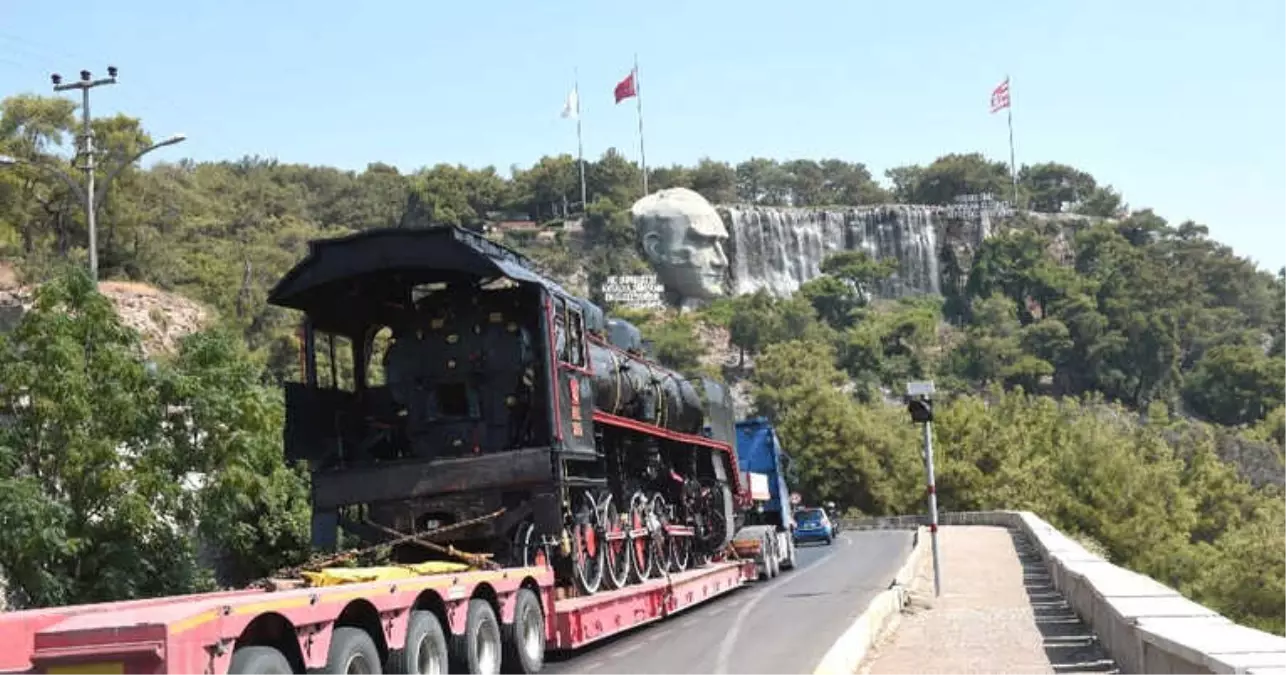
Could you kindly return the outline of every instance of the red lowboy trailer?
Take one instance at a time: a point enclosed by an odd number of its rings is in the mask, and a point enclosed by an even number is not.
[[[578,598],[556,599],[552,571],[542,567],[453,572],[381,581],[271,591],[258,589],[0,613],[0,673],[370,673],[499,672],[503,661],[507,671],[538,672],[546,650],[571,650],[656,620],[732,590],[758,575],[754,562],[721,562],[616,590]]]

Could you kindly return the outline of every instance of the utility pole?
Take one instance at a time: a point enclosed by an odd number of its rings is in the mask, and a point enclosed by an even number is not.
[[[90,273],[96,286],[98,278],[98,257],[96,231],[95,192],[95,152],[93,143],[94,139],[91,123],[90,90],[95,87],[116,84],[117,68],[109,65],[107,78],[93,79],[89,70],[80,70],[80,80],[72,83],[63,84],[61,75],[55,73],[50,76],[56,92],[78,89],[82,91],[82,130],[81,137],[82,145],[80,151],[84,156],[82,168],[86,176],[86,187],[83,195],[87,221]]]
[[[24,164],[49,171],[67,184],[85,211],[88,231],[88,245],[91,277],[96,287],[98,279],[98,257],[96,223],[96,206],[103,201],[110,183],[122,170],[153,150],[183,142],[187,138],[181,133],[146,147],[121,161],[108,171],[101,185],[96,185],[96,163],[89,95],[89,90],[98,86],[115,84],[118,71],[116,67],[108,66],[108,78],[93,79],[91,73],[86,70],[80,71],[80,81],[63,84],[61,75],[55,73],[50,76],[56,92],[78,89],[82,91],[82,132],[79,137],[84,142],[77,151],[84,154],[85,160],[81,168],[85,174],[85,186],[81,186],[59,166],[47,158],[38,156],[30,159],[0,155],[0,167]]]
[[[940,560],[937,534],[938,526],[938,516],[932,444],[932,396],[935,392],[933,381],[907,382],[906,402],[913,422],[923,424],[923,456],[926,468],[928,504],[930,521],[930,530],[933,560],[935,597],[940,596],[941,588]]]

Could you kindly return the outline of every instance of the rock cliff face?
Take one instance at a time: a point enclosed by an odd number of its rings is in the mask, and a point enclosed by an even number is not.
[[[898,273],[878,290],[884,298],[924,293],[942,293],[962,285],[975,250],[992,231],[994,216],[972,209],[944,206],[902,205],[829,208],[801,208],[746,206],[724,206],[717,208],[730,232],[731,281],[734,294],[751,293],[761,289],[783,296],[794,292],[803,283],[820,275],[821,262],[829,255],[844,250],[862,250],[879,259],[893,258],[898,261]]]

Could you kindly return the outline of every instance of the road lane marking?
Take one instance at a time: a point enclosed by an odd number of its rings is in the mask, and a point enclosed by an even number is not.
[[[789,578],[774,584],[769,579],[765,584],[739,611],[720,646],[714,671],[715,675],[722,675],[727,673],[732,652],[742,626],[752,610],[771,590],[783,588],[801,578],[805,578],[806,574],[820,568],[828,561],[832,560],[839,549],[837,548],[826,553],[807,566],[795,570]],[[846,547],[852,546],[852,540],[842,534],[839,540],[844,542]]]

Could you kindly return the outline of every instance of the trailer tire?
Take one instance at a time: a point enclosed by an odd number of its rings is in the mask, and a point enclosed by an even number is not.
[[[294,671],[285,655],[271,646],[242,646],[234,651],[228,671],[229,675],[255,674],[272,675],[291,675]]]
[[[527,588],[522,588],[516,594],[513,623],[501,626],[504,646],[504,655],[503,666],[505,672],[529,675],[540,672],[543,666],[543,659],[546,646],[546,630],[545,619],[539,598],[536,593]]]
[[[436,615],[430,611],[418,610],[412,612],[408,624],[405,648],[394,653],[390,658],[386,672],[412,675],[443,674],[449,672],[449,654],[444,631]]]
[[[780,559],[778,550],[774,540],[769,560],[770,570],[770,578],[776,578],[780,573]]]
[[[766,537],[760,536],[759,560],[760,564],[758,577],[760,581],[766,581],[772,578],[770,541]]]
[[[456,665],[452,672],[462,672],[474,674],[494,674],[500,672],[503,649],[499,623],[492,607],[485,599],[474,598],[469,601],[464,636],[453,636],[453,647],[452,651]]]
[[[773,538],[769,536],[764,536],[761,545],[763,551],[764,569],[763,580],[769,580],[773,579],[777,576],[776,555],[776,549]]]
[[[790,538],[786,537],[784,540],[786,541],[786,554],[782,560],[781,567],[784,570],[793,570],[796,566],[796,548],[794,543]]]
[[[326,664],[324,672],[333,674],[352,673],[362,673],[378,675],[383,672],[379,649],[366,631],[352,626],[339,626],[333,630]]]

